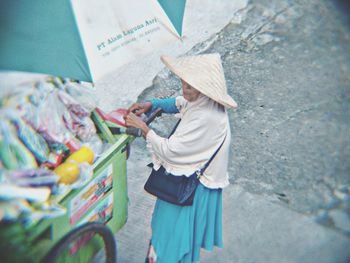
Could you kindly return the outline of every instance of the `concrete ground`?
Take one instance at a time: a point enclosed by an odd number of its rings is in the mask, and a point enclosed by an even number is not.
[[[313,219],[256,195],[248,192],[238,185],[233,184],[224,190],[223,199],[223,210],[224,248],[210,252],[202,251],[201,262],[220,262],[224,263],[239,262],[245,263],[254,262],[307,262],[330,263],[346,263],[350,261],[350,239],[342,234],[316,223]],[[116,234],[118,249],[118,263],[143,262],[144,260],[150,234],[149,224],[155,199],[143,191],[143,186],[148,174],[147,170],[143,168],[138,175],[129,175],[129,193],[130,201],[128,223]],[[133,158],[129,161],[137,161]]]

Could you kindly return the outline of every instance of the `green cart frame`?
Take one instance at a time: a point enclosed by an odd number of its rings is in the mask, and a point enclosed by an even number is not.
[[[32,225],[27,229],[29,234],[28,238],[36,258],[40,262],[52,262],[48,257],[57,252],[57,246],[60,242],[70,240],[71,236],[75,236],[82,235],[81,241],[78,239],[69,245],[69,250],[72,255],[81,254],[83,259],[82,262],[89,262],[98,251],[106,245],[106,240],[96,241],[91,237],[86,238],[82,234],[86,230],[85,226],[89,226],[91,231],[101,235],[104,239],[104,224],[114,234],[126,223],[128,215],[127,170],[126,164],[128,155],[129,145],[134,138],[133,136],[122,134],[113,135],[108,126],[99,116],[94,110],[91,116],[102,138],[110,144],[110,147],[97,159],[93,165],[93,177],[82,187],[57,196],[53,200],[67,209],[67,213],[63,216],[51,219],[41,220]],[[76,262],[67,255],[61,262]],[[51,250],[51,255],[47,253]],[[96,226],[97,223],[102,226]]]

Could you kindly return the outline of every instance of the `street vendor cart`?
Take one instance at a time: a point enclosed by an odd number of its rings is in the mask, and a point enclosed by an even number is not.
[[[65,208],[67,212],[62,216],[47,219],[45,218],[32,223],[23,230],[25,243],[30,249],[30,255],[25,255],[35,262],[92,262],[116,262],[117,250],[114,235],[126,223],[128,214],[127,171],[127,161],[130,149],[129,145],[136,137],[141,136],[140,130],[133,128],[125,128],[107,121],[102,118],[98,111],[94,110],[91,114],[91,118],[96,126],[99,137],[110,145],[93,164],[93,176],[78,189],[71,189],[53,197],[50,201],[56,203]],[[157,109],[144,120],[149,124],[161,113],[161,109]],[[6,226],[9,233],[9,239],[13,238],[13,230]],[[0,233],[1,242],[5,242],[4,235]],[[18,262],[27,262],[19,260]]]
[[[37,254],[47,253],[51,248],[53,254],[44,260],[47,262],[53,262],[51,257],[63,259],[59,262],[89,262],[97,252],[101,249],[106,252],[106,262],[115,262],[116,250],[114,239],[112,233],[116,233],[127,221],[128,206],[127,186],[126,169],[127,145],[132,140],[132,136],[124,134],[115,137],[115,141],[111,146],[94,164],[94,174],[90,181],[83,187],[60,196],[58,202],[62,205],[67,208],[67,214],[64,216],[40,222],[30,228],[30,239],[33,240],[34,245],[41,249]],[[40,243],[46,243],[47,248],[43,249]],[[94,234],[103,238],[93,238]],[[99,222],[93,224],[88,222]],[[59,243],[60,239],[64,240]]]
[[[106,262],[115,262],[116,256],[116,247],[113,235],[126,223],[128,210],[127,179],[126,163],[128,155],[129,144],[135,136],[119,133],[115,135],[110,132],[108,127],[95,111],[91,115],[100,136],[109,146],[95,161],[92,166],[93,170],[93,176],[79,188],[67,190],[50,198],[50,202],[56,203],[67,210],[63,216],[42,219],[23,226],[14,223],[1,225],[0,236],[3,249],[5,243],[8,243],[9,253],[19,253],[20,250],[16,247],[12,250],[10,246],[20,246],[27,245],[30,251],[23,250],[27,255],[17,255],[20,262],[25,262],[29,259],[35,262],[53,262],[59,258],[58,262],[89,262],[99,250],[106,251]],[[12,255],[1,255],[6,263],[8,258],[13,258]],[[15,242],[18,236],[24,237],[22,242]]]

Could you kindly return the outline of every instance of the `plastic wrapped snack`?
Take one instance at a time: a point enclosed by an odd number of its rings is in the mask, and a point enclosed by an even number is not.
[[[18,138],[17,136],[15,127],[6,120],[0,120],[0,155],[2,163],[5,168],[9,170],[24,169],[32,169],[37,168],[37,163],[33,155]]]
[[[31,152],[40,163],[44,163],[48,160],[50,151],[48,146],[46,142],[42,136],[38,133],[27,123],[13,110],[6,110],[5,114],[11,121],[15,126],[17,130],[18,137]]]
[[[6,174],[6,180],[11,183],[19,186],[26,187],[35,187],[33,188],[42,187],[46,187],[50,188],[51,192],[53,192],[59,180],[59,178],[53,171],[46,169],[33,169],[29,170],[17,170]]]

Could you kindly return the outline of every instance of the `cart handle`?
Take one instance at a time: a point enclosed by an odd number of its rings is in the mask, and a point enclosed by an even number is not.
[[[147,125],[149,125],[156,117],[161,116],[161,115],[163,111],[161,108],[158,108],[150,114],[149,117],[144,120]],[[142,130],[138,128],[130,127],[131,128],[127,128],[125,131],[126,134],[131,135],[137,137],[141,137],[142,135]]]

